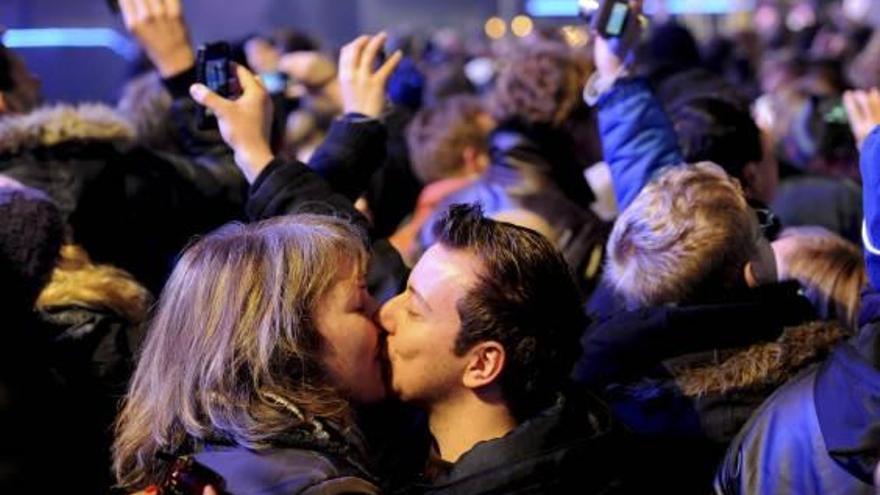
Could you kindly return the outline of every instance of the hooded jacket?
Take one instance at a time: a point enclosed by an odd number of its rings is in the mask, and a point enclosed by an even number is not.
[[[824,494],[829,493],[852,494],[874,494],[873,477],[880,454],[880,441],[877,434],[880,429],[880,376],[873,358],[880,333],[880,324],[875,322],[863,328],[857,338],[838,347],[827,361],[802,374],[778,390],[756,413],[733,442],[716,477],[715,492],[719,494]]]
[[[130,272],[154,292],[158,292],[172,266],[174,258],[193,236],[240,217],[246,189],[244,179],[231,161],[193,160],[177,156],[157,153],[137,145],[131,125],[109,107],[96,104],[84,104],[79,106],[61,105],[40,108],[27,114],[7,116],[0,119],[0,172],[49,194],[59,206],[66,224],[72,229],[72,242],[82,245],[97,262],[113,264]]]

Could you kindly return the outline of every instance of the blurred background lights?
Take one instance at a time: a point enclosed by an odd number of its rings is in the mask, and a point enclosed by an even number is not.
[[[507,28],[506,24],[504,20],[498,17],[490,17],[486,22],[484,27],[485,33],[489,38],[494,39],[499,39],[503,37],[506,33]]]
[[[530,35],[534,28],[533,20],[529,17],[524,15],[518,15],[511,20],[511,30],[514,35],[518,37],[524,37]]]

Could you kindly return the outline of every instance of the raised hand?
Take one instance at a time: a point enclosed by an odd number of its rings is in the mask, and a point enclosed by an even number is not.
[[[631,0],[629,3],[631,11],[627,23],[635,23],[633,29],[627,30],[627,39],[617,39],[613,42],[593,32],[594,42],[594,62],[596,66],[596,70],[601,77],[610,78],[617,77],[624,68],[628,54],[637,42],[642,33],[642,8],[643,0]]]
[[[378,55],[387,38],[386,33],[381,33],[375,36],[360,36],[345,46],[341,51],[339,63],[339,80],[345,113],[359,113],[369,117],[376,118],[380,116],[384,108],[387,82],[402,58],[402,54],[399,50],[389,57],[378,69],[374,69]]]
[[[162,77],[167,78],[185,71],[194,65],[195,57],[182,12],[181,0],[120,0],[119,5],[123,20],[127,29],[137,40],[157,69]]]
[[[242,88],[242,95],[234,100],[223,98],[202,84],[194,84],[190,89],[190,93],[194,100],[210,109],[216,116],[223,140],[234,150],[236,163],[251,184],[260,173],[274,158],[270,145],[270,137],[272,113],[272,103],[269,93],[260,81],[252,73],[242,66],[235,64],[238,79]]]
[[[843,100],[848,114],[851,128],[860,149],[864,141],[874,128],[880,125],[880,90],[875,88],[869,91],[860,90],[848,91],[844,94]]]

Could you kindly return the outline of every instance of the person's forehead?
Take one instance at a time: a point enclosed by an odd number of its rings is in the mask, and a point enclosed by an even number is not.
[[[450,292],[462,293],[471,287],[476,281],[481,264],[475,255],[466,251],[448,248],[440,244],[436,244],[426,251],[414,268],[410,277],[410,285],[427,300]]]

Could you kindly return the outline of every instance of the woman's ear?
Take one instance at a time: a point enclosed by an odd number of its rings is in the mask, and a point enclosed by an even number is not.
[[[476,345],[468,352],[469,356],[469,360],[463,374],[462,381],[463,385],[468,388],[473,389],[481,388],[494,383],[504,368],[506,356],[504,348],[500,343],[493,341],[485,341]]]

